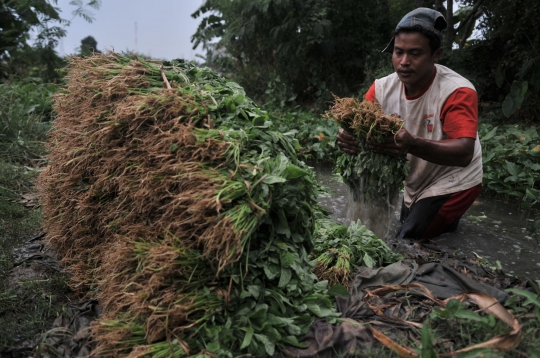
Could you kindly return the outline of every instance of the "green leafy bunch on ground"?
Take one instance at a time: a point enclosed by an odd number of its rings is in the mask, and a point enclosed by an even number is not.
[[[313,272],[322,280],[329,280],[329,287],[338,284],[348,287],[350,275],[360,266],[375,267],[381,267],[399,260],[403,257],[393,252],[382,240],[377,237],[359,221],[353,222],[347,227],[326,216],[323,208],[316,213],[317,217],[314,235],[315,248],[312,254],[315,259],[315,267]]]

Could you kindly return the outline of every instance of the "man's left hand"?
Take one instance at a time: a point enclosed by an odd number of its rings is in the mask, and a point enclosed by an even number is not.
[[[406,129],[402,128],[399,132],[394,135],[385,137],[383,143],[371,142],[370,144],[370,148],[377,153],[381,153],[389,155],[396,157],[402,157],[406,155],[411,147],[415,140],[414,136],[409,133]]]

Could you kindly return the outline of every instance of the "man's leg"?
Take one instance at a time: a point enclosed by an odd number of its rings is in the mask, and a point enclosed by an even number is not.
[[[439,210],[452,194],[442,195],[443,196],[430,197],[417,201],[409,210],[403,202],[402,205],[400,221],[402,222],[402,226],[396,237],[396,238],[401,239],[411,238],[416,239],[420,238],[422,234],[429,225]]]
[[[401,215],[402,227],[396,238],[408,238],[425,240],[433,238],[438,236],[444,232],[451,232],[456,230],[461,217],[472,204],[479,194],[481,189],[481,184],[472,188],[456,193],[427,198],[420,200],[414,204],[411,210],[402,205]]]
[[[451,232],[456,230],[459,221],[462,216],[473,203],[478,196],[481,190],[482,184],[480,184],[474,187],[454,194],[447,200],[434,217],[430,224],[422,234],[420,238],[422,241],[436,237],[445,232]]]

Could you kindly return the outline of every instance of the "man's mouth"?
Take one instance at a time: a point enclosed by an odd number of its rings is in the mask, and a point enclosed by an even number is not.
[[[398,72],[399,74],[404,76],[408,76],[414,73],[413,71],[399,70]]]

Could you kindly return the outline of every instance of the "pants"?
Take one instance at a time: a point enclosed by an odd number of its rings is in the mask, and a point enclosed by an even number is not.
[[[395,237],[399,239],[416,239],[425,240],[435,238],[443,233],[455,231],[462,216],[472,204],[479,194],[483,184],[478,185],[460,192],[438,196],[430,197],[422,199],[413,204],[410,209],[405,206],[404,202],[402,203],[400,219],[402,227]]]

